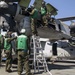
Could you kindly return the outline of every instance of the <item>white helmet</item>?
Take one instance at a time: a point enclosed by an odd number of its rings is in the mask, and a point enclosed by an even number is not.
[[[33,8],[36,6],[32,5],[29,7]]]
[[[25,29],[21,29],[20,33],[25,33],[27,31]]]
[[[41,3],[44,5],[47,3],[44,1]]]

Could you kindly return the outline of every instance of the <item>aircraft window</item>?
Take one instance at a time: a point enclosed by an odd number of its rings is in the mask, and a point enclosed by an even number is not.
[[[45,41],[41,41],[41,45],[43,50],[44,50],[45,44],[46,42]]]

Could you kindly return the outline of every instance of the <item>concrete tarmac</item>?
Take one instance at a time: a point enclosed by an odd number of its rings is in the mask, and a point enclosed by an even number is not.
[[[59,61],[61,62],[56,62],[53,64],[50,62],[48,62],[49,71],[53,74],[51,75],[75,75],[75,61],[61,61],[63,62]],[[13,63],[12,68],[12,72],[10,73],[5,72],[5,63],[2,62],[2,63],[0,67],[0,75],[18,75],[17,72],[17,65],[14,65]],[[49,75],[48,72],[45,72],[47,73],[43,72],[42,68],[40,72],[36,71],[36,74],[33,75]],[[25,75],[25,71],[23,71],[22,75]],[[34,72],[32,68],[31,70],[33,72]]]

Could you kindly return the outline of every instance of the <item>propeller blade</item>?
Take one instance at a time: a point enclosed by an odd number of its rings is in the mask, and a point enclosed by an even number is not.
[[[56,20],[66,21],[75,20],[75,16],[72,17],[60,18]]]

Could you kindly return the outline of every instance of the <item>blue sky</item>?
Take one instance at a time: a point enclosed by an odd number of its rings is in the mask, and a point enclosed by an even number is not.
[[[50,3],[52,5],[56,8],[58,9],[58,15],[54,17],[57,18],[61,18],[68,17],[75,16],[75,0],[43,0],[47,2],[45,3]],[[30,0],[32,1],[31,4],[35,1],[34,0]],[[70,24],[70,22],[65,22],[68,24]]]

